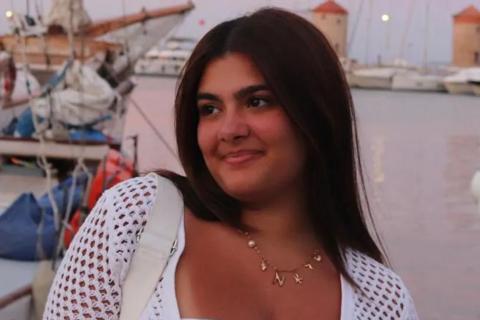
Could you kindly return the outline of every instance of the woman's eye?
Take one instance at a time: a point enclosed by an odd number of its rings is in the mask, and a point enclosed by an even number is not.
[[[249,106],[254,107],[262,107],[267,105],[271,102],[268,99],[264,98],[257,97],[253,97],[249,99],[248,104]]]
[[[200,116],[207,116],[218,112],[218,108],[212,105],[201,105],[203,106],[199,106],[199,112]]]

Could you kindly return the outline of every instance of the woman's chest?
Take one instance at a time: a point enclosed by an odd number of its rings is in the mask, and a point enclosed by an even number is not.
[[[274,319],[278,320],[289,319],[340,319],[341,300],[341,287],[339,277],[330,279],[317,274],[305,275],[303,284],[296,284],[292,277],[281,287],[274,283],[275,273],[269,271],[262,272],[256,264],[252,265],[248,259],[225,259],[225,256],[211,253],[206,256],[192,254],[183,256],[176,268],[175,280],[176,297],[181,318],[232,319],[248,319],[257,320]]]

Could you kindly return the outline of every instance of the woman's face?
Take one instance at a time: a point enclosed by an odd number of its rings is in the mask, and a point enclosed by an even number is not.
[[[305,159],[305,150],[303,142],[290,121],[284,110],[277,102],[262,76],[248,56],[236,53],[230,53],[211,62],[206,68],[200,83],[197,96],[197,104],[199,115],[199,122],[197,130],[198,143],[209,171],[222,189],[228,194],[241,201],[257,201],[274,196],[302,184],[303,171]]]

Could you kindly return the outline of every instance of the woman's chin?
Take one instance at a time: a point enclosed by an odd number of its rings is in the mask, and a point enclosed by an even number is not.
[[[249,201],[255,198],[259,195],[261,189],[259,185],[254,183],[250,180],[246,179],[237,179],[234,181],[229,181],[222,185],[222,189],[228,194],[234,198],[240,201]]]

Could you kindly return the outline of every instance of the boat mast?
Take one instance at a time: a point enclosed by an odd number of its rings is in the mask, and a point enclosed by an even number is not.
[[[410,0],[408,13],[407,22],[405,26],[405,29],[402,35],[402,39],[401,41],[399,54],[399,58],[403,60],[406,60],[405,54],[405,50],[407,41],[408,34],[411,26],[414,13],[414,8],[415,2],[414,0]]]
[[[369,54],[370,34],[371,20],[373,5],[373,0],[369,0],[369,9],[367,19],[366,41],[365,54],[365,62],[368,66],[369,62]]]
[[[350,54],[351,48],[355,38],[356,32],[362,11],[364,3],[364,0],[361,0],[359,6],[358,11],[357,9],[355,20],[351,34],[349,38],[349,41],[347,47],[347,55],[350,56]]]
[[[426,69],[427,69],[428,57],[428,51],[429,31],[429,26],[430,6],[430,1],[427,1],[426,6],[425,28],[425,38],[423,54],[423,68]]]

